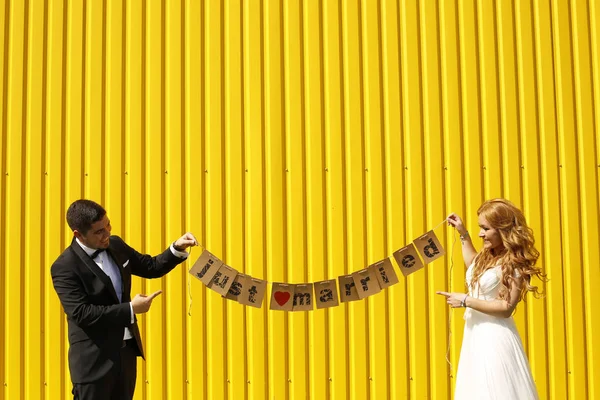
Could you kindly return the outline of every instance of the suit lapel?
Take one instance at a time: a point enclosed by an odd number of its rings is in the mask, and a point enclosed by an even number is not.
[[[74,238],[71,244],[71,248],[74,252],[88,269],[95,274],[98,279],[105,285],[113,296],[115,301],[118,303],[119,301],[113,285],[111,280],[93,260],[76,242]]]

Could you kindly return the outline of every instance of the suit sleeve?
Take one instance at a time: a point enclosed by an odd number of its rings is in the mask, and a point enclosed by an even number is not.
[[[130,307],[129,303],[124,303],[112,305],[98,305],[90,303],[89,296],[83,283],[80,278],[67,263],[62,263],[57,261],[51,268],[51,273],[54,287],[56,291],[67,316],[79,326],[83,328],[87,327],[107,325],[113,326],[118,325],[126,326],[130,325]]]
[[[116,237],[115,245],[119,246],[123,252],[129,254],[132,274],[138,276],[145,278],[158,278],[164,276],[179,264],[187,259],[178,257],[171,252],[170,248],[168,248],[160,254],[156,256],[151,256],[147,254],[141,254],[129,246],[119,238]]]

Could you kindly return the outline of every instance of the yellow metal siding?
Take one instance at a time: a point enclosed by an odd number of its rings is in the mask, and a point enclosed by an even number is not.
[[[187,230],[193,232],[204,246],[234,268],[269,282],[301,283],[335,278],[378,261],[440,223],[451,210],[463,215],[473,236],[478,230],[475,210],[484,199],[502,195],[522,207],[536,235],[541,265],[549,275],[545,298],[519,304],[516,317],[541,399],[600,399],[600,234],[600,6],[597,1],[388,0],[292,1],[5,0],[0,7],[0,322],[0,400],[69,398],[71,386],[67,362],[66,320],[50,279],[49,267],[71,239],[64,211],[75,198],[87,197],[106,205],[115,232],[140,251],[156,254]],[[269,291],[260,310],[224,300],[186,273],[202,250],[194,248],[189,261],[160,280],[134,280],[132,293],[163,290],[149,313],[140,317],[147,362],[139,361],[136,399],[451,399],[464,325],[461,310],[450,311],[435,290],[464,291],[464,267],[454,231],[441,227],[435,230],[449,254],[373,297],[326,310],[291,313],[268,311]]]

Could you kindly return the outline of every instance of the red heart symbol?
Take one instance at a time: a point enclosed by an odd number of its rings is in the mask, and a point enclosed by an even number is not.
[[[276,302],[281,306],[282,306],[286,303],[287,303],[291,296],[289,292],[284,292],[276,291],[274,295]]]

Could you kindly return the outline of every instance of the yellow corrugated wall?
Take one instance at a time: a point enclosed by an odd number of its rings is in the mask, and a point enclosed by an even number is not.
[[[50,279],[50,266],[72,237],[63,217],[70,202],[83,196],[105,204],[115,232],[139,250],[156,254],[188,229],[206,248],[238,270],[270,282],[312,282],[353,272],[385,257],[438,224],[452,211],[463,215],[472,234],[478,232],[476,210],[482,200],[503,195],[522,207],[535,233],[543,267],[550,278],[544,300],[529,299],[518,307],[516,318],[542,399],[600,399],[600,187],[600,3],[593,0],[402,0],[204,0],[3,0],[0,6],[0,171],[0,400],[68,398],[71,387],[66,358],[66,320]],[[133,292],[164,291],[141,321],[148,360],[139,363],[136,399],[451,399],[463,330],[462,310],[450,311],[435,290],[464,291],[464,270],[455,234],[443,225],[435,230],[449,254],[373,297],[327,310],[287,313],[268,310],[269,291],[260,310],[225,300],[186,273],[202,250],[194,248],[190,260],[160,280],[135,280]]]

